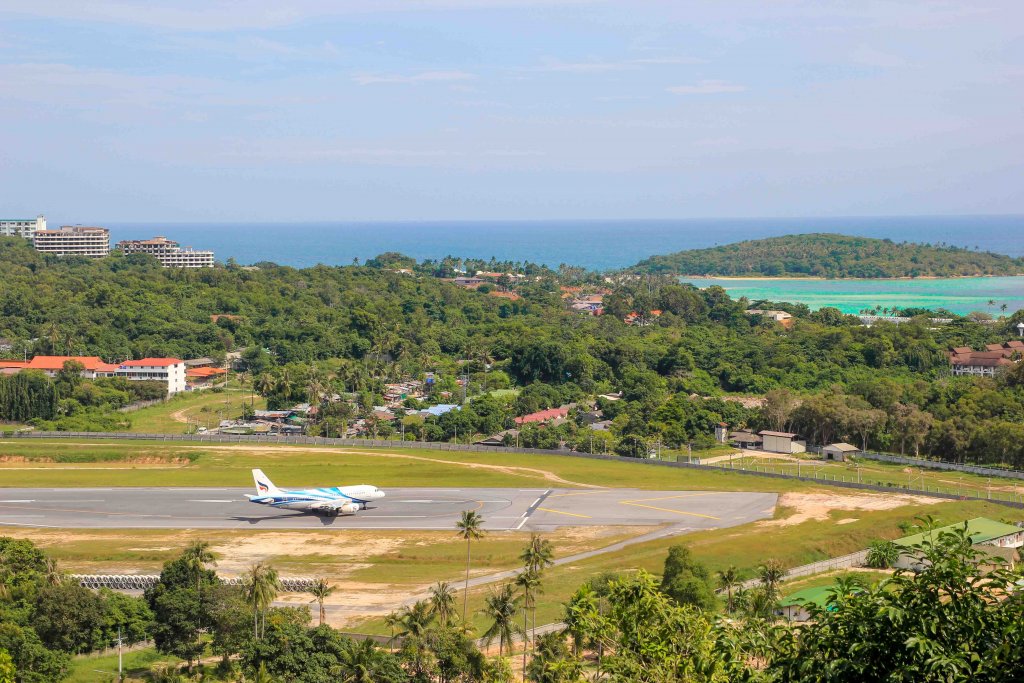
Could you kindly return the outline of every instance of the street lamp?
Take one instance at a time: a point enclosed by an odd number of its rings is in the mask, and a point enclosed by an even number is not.
[[[1019,336],[1024,337],[1024,321],[1017,323],[1016,328],[1018,329],[1019,335]]]

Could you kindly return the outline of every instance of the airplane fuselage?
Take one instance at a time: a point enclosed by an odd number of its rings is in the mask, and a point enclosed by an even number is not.
[[[256,480],[257,494],[246,496],[251,502],[276,508],[305,511],[333,516],[354,514],[366,508],[369,503],[385,497],[385,493],[375,486],[367,485],[305,489],[278,489],[257,470],[254,474]]]

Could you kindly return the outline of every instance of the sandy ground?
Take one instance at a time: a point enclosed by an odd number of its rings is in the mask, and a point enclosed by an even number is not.
[[[745,457],[753,457],[763,459],[770,459],[781,460],[791,462],[802,462],[807,463],[807,461],[798,459],[789,455],[753,450],[737,450],[734,454],[730,455],[717,456],[701,460],[701,464],[713,464],[734,459]]]
[[[916,504],[923,505],[944,502],[935,498],[902,494],[869,494],[785,493],[780,496],[778,506],[795,511],[785,518],[758,522],[759,526],[782,527],[797,525],[807,521],[816,520],[820,521],[829,520],[832,510],[855,511],[875,511],[892,509],[897,507]],[[848,518],[837,522],[841,524],[854,522],[856,518]]]

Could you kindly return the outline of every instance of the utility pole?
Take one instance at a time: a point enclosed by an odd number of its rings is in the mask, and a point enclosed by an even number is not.
[[[121,634],[121,628],[119,625],[118,630],[117,644],[118,648],[118,679],[119,683],[123,682],[124,679],[123,674],[122,649],[123,640]]]

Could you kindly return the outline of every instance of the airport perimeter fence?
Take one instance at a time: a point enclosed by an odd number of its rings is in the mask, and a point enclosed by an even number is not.
[[[83,587],[93,589],[106,588],[118,591],[144,591],[156,585],[160,580],[160,575],[125,574],[115,575],[100,575],[72,574],[71,579],[77,582]],[[295,592],[302,593],[309,592],[317,580],[309,577],[279,577],[281,592]],[[218,577],[220,584],[230,586],[243,586],[245,580],[241,577]]]
[[[863,550],[841,556],[794,567],[785,572],[784,580],[814,575],[827,572],[855,567],[861,567],[866,565],[868,550]],[[762,583],[759,578],[751,578],[739,584],[745,589],[752,588]],[[719,593],[724,592],[719,589]]]
[[[708,464],[683,460],[669,461],[657,459],[629,458],[613,455],[592,454],[566,450],[552,450],[445,443],[363,439],[345,439],[320,437],[207,434],[178,435],[113,432],[32,432],[8,433],[9,438],[66,439],[78,438],[203,443],[228,443],[312,445],[371,448],[422,448],[445,451],[546,455],[632,463],[653,466],[706,470],[814,483],[850,489],[928,496],[948,500],[983,500],[1024,510],[1024,491],[988,490],[983,494],[974,490],[958,490],[952,487],[934,487],[925,485],[919,488],[894,483],[889,485],[859,481],[853,476],[828,474],[812,470],[809,474],[791,474],[773,471],[770,467],[744,464],[736,468],[730,461]]]
[[[857,457],[896,464],[900,464],[922,468],[964,472],[982,476],[1020,479],[1024,480],[1024,471],[1011,469],[996,468],[914,457],[865,451],[859,453]]]

